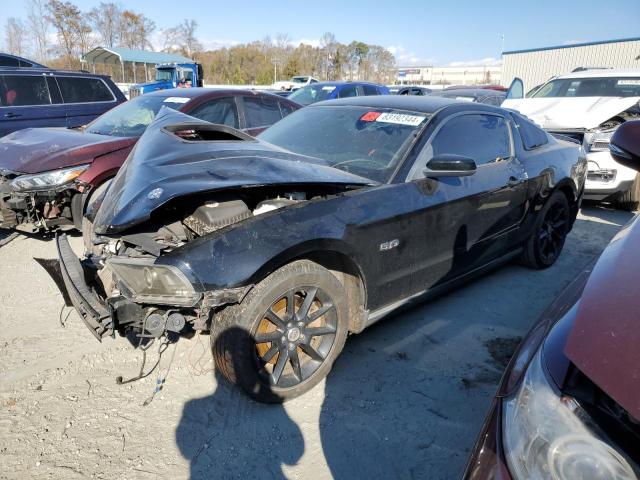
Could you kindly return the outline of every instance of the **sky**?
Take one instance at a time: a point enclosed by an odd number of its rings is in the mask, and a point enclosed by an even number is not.
[[[482,2],[462,0],[437,2],[405,0],[380,2],[371,0],[365,2],[324,0],[270,1],[246,0],[224,1],[127,0],[119,3],[125,7],[145,14],[155,22],[158,29],[152,42],[159,48],[162,44],[161,30],[175,25],[185,18],[193,18],[199,23],[197,36],[206,47],[213,48],[262,39],[267,35],[286,33],[295,44],[301,42],[316,45],[324,32],[332,32],[342,44],[357,40],[386,47],[394,54],[400,66],[421,65],[454,65],[497,64],[503,47],[505,51],[621,38],[640,37],[640,0],[593,1],[538,0],[527,2],[486,1]],[[8,17],[26,18],[26,0],[0,0],[0,44],[4,41],[4,25]],[[83,10],[89,10],[99,4],[99,0],[71,0]]]

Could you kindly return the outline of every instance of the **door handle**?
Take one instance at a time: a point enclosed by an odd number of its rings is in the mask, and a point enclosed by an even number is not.
[[[22,116],[23,115],[12,112],[9,112],[4,115],[5,118],[14,118]]]

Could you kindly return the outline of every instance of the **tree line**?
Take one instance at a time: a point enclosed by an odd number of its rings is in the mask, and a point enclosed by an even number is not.
[[[213,49],[206,49],[197,35],[198,23],[192,19],[186,19],[172,28],[158,29],[155,23],[145,15],[112,2],[103,2],[89,11],[83,11],[70,1],[54,0],[27,0],[27,19],[11,17],[6,20],[4,46],[8,53],[25,56],[52,67],[73,69],[82,68],[81,56],[96,46],[121,47],[137,50],[153,50],[152,38],[161,38],[161,51],[181,54],[202,63],[206,84],[250,84],[265,85],[297,75],[310,75],[323,80],[366,80],[388,83],[394,79],[392,70],[396,63],[394,55],[387,48],[358,41],[340,44],[332,33],[324,33],[318,45],[294,44],[289,36],[281,33],[248,43]],[[96,65],[96,71],[112,75],[116,80],[121,81],[120,67]]]

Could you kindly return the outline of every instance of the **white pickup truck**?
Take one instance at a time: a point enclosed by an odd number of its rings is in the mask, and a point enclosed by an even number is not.
[[[313,83],[318,83],[318,80],[316,78],[308,76],[294,76],[288,81],[278,81],[272,85],[272,89],[276,90],[289,91],[293,91]]]
[[[588,173],[585,189],[585,199],[609,201],[624,209],[637,210],[640,203],[640,176],[637,172],[614,161],[609,151],[609,140],[618,126],[627,120],[640,119],[640,69],[593,69],[578,71],[551,79],[524,98],[518,98],[508,95],[502,107],[516,110],[525,115],[551,133],[572,137],[583,145],[588,158]]]

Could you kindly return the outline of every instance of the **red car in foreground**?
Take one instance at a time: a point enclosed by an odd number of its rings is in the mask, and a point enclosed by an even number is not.
[[[83,215],[89,205],[103,191],[122,165],[140,137],[163,105],[212,123],[226,125],[256,135],[288,114],[298,109],[300,105],[287,99],[266,93],[246,90],[191,88],[162,90],[135,98],[109,111],[81,129],[31,128],[15,132],[0,139],[0,227],[10,228],[24,223],[36,229],[48,229],[56,226],[74,225],[80,230]]]
[[[465,473],[466,479],[636,479],[640,474],[640,294],[640,216],[636,216],[614,238],[594,266],[586,270],[558,297],[523,341],[508,367],[480,434]],[[622,164],[640,170],[640,121],[623,123],[611,140],[612,155]]]

